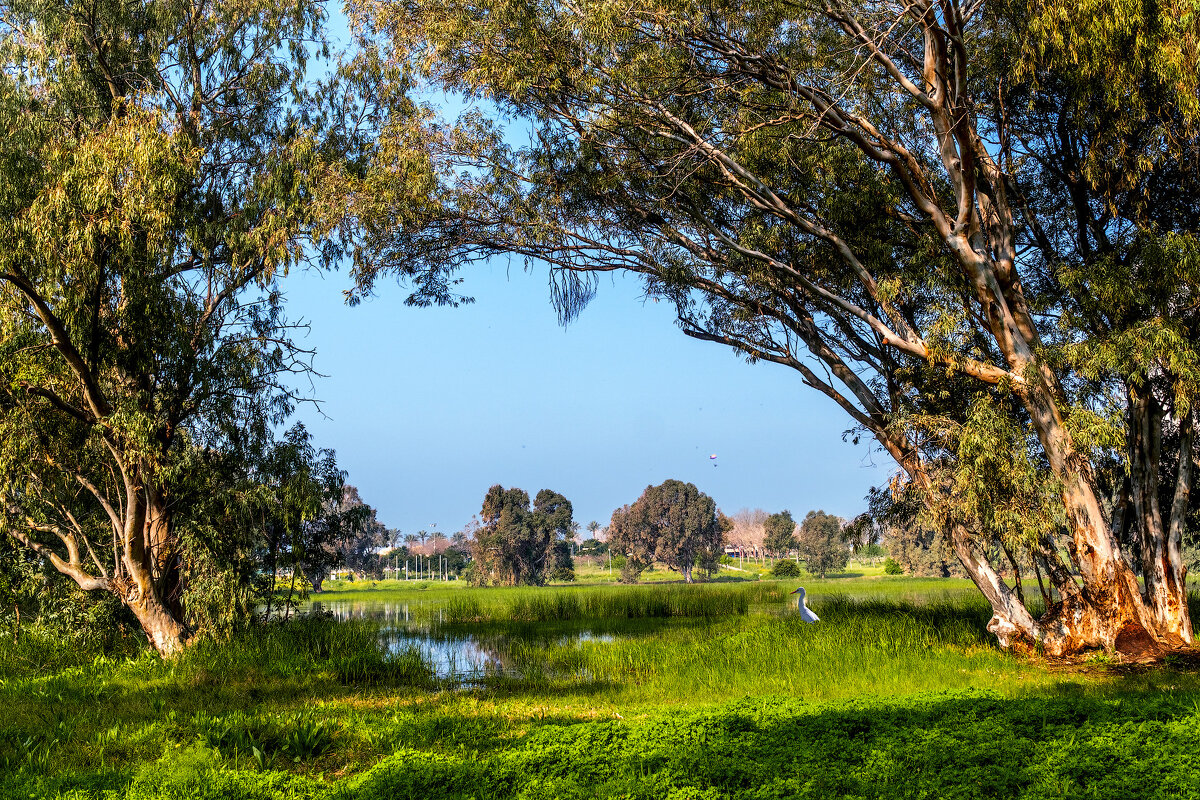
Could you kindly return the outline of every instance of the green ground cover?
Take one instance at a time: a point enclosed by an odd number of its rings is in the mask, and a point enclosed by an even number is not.
[[[502,590],[390,583],[322,596],[322,603],[405,603],[432,636],[473,634],[502,653],[505,670],[468,683],[438,675],[417,649],[388,650],[378,620],[313,618],[251,631],[230,641],[202,643],[177,660],[57,652],[31,635],[0,647],[0,797],[123,798],[625,797],[1200,797],[1200,677],[1180,664],[1133,671],[1101,660],[1070,668],[1010,656],[996,649],[985,630],[988,608],[963,582],[896,578],[804,580],[821,625],[802,625],[790,608],[792,581],[625,587],[604,585]],[[616,635],[587,639],[533,636],[544,631],[600,630]]]

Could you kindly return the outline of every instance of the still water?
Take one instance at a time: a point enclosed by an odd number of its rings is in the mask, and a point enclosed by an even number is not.
[[[505,675],[522,676],[525,671],[521,666],[520,650],[531,647],[580,645],[585,642],[609,642],[614,640],[614,635],[586,629],[564,631],[541,632],[535,627],[486,631],[442,628],[440,614],[435,615],[433,625],[427,615],[416,621],[407,603],[348,601],[314,601],[308,610],[314,613],[330,613],[337,620],[368,619],[381,622],[381,634],[389,651],[396,654],[416,649],[438,678],[456,679],[467,682],[488,676]]]

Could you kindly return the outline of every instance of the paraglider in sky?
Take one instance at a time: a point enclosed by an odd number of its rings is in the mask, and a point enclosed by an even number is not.
[[[711,454],[709,457],[710,461],[712,461],[714,467],[719,466],[716,462],[717,456],[716,454]]]

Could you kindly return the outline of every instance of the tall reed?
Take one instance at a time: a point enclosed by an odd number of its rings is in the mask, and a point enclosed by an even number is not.
[[[897,694],[971,686],[995,686],[997,682],[1028,683],[1032,677],[1026,664],[998,650],[985,627],[990,612],[983,601],[936,602],[924,605],[875,600],[859,601],[836,597],[810,604],[822,619],[817,625],[806,624],[794,612],[713,621],[707,625],[663,628],[651,634],[600,641],[514,642],[509,651],[514,673],[527,676],[533,683],[590,681],[611,687],[629,701],[687,702],[696,697],[716,698],[779,693],[813,699],[832,699],[865,694]]]
[[[310,618],[266,625],[241,633],[226,641],[205,641],[193,645],[171,667],[177,678],[195,682],[234,682],[273,676],[329,676],[343,683],[433,686],[432,669],[416,648],[391,651],[377,621],[369,620],[336,621],[324,618]]]
[[[760,593],[738,586],[654,585],[643,586],[582,589],[543,589],[490,597],[478,592],[457,596],[449,600],[438,616],[444,624],[524,623],[581,620],[664,618],[678,617],[711,618],[747,615],[752,600]]]

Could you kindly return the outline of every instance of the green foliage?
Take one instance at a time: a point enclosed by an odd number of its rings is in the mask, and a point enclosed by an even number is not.
[[[482,525],[476,532],[472,549],[475,566],[472,577],[475,582],[494,585],[541,585],[547,580],[573,580],[574,567],[568,543],[574,534],[571,503],[558,493],[544,489],[538,493],[531,509],[528,495],[524,490],[496,485],[487,490],[481,512]]]
[[[888,556],[897,562],[905,574],[930,577],[958,577],[965,574],[961,567],[947,535],[942,527],[930,524],[928,508],[909,485],[870,489],[868,497],[870,508],[869,515],[882,531],[883,543]]]
[[[1196,710],[1170,697],[1132,692],[1125,702],[1081,696],[1065,683],[1060,691],[1017,699],[979,690],[820,704],[784,697],[729,701],[708,709],[660,711],[636,720],[571,720],[569,724],[547,724],[496,749],[443,751],[407,746],[396,749],[359,774],[332,783],[276,771],[262,772],[226,770],[211,751],[197,747],[173,750],[138,770],[131,783],[75,794],[80,779],[59,779],[62,800],[164,800],[177,797],[247,800],[349,800],[407,796],[466,797],[791,798],[850,797],[890,798],[975,796],[998,800],[1041,800],[1079,796],[1164,800],[1183,797],[1200,778],[1191,755],[1198,742]],[[26,773],[0,778],[0,788],[26,797],[33,782]]]
[[[120,795],[129,800],[164,800],[175,797],[185,797],[197,800],[275,800],[286,797],[290,800],[315,800],[328,796],[328,787],[321,782],[276,771],[258,773],[222,769],[220,759],[214,751],[198,746],[169,750],[159,761],[146,764]]]
[[[314,718],[311,714],[301,714],[292,720],[285,729],[280,740],[281,752],[290,757],[294,762],[309,761],[324,755],[334,746],[337,728],[328,722]]]
[[[772,576],[776,578],[793,578],[798,577],[802,574],[802,570],[797,562],[787,558],[783,558],[776,561],[770,571]]]
[[[884,573],[888,575],[900,575],[904,573],[903,567],[893,558],[889,556],[884,563]]]
[[[843,539],[841,524],[839,519],[822,511],[810,511],[801,524],[797,537],[797,556],[804,561],[808,571],[823,578],[828,571],[841,571],[848,565],[850,552]]]
[[[38,674],[39,672],[89,664],[97,657],[132,657],[147,645],[137,621],[120,601],[110,596],[95,596],[81,591],[64,578],[54,573],[46,573],[38,583],[41,588],[34,605],[24,605],[19,628],[14,612],[1,616],[10,626],[0,638],[0,677]]]
[[[634,504],[621,507],[613,512],[608,529],[608,543],[613,555],[613,566],[619,570],[620,582],[628,584],[636,583],[641,573],[652,565],[657,545],[657,537],[654,529],[641,513],[645,506],[638,507]]]
[[[576,577],[570,542],[564,541],[555,541],[551,547],[551,554],[549,566],[549,580],[560,582],[573,582]]]
[[[720,554],[725,528],[714,501],[691,484],[669,479],[659,486],[648,486],[635,503],[614,512],[609,528],[609,542],[612,548],[625,554],[627,561],[622,573],[622,581],[635,582],[639,573],[657,559],[682,574],[690,584],[693,570],[697,563],[714,567]]]
[[[590,538],[583,541],[580,545],[578,552],[581,555],[599,555],[608,552],[609,546],[607,542],[601,541],[594,538]]]
[[[1165,0],[1151,4],[1115,2],[1098,9],[1076,0],[1035,0],[1001,4],[1002,14],[1026,33],[1010,60],[1017,77],[1034,80],[1062,79],[1073,91],[1068,99],[1111,122],[1115,129],[1108,132],[1114,139],[1138,121],[1158,118],[1163,129],[1174,127],[1193,130],[1200,124],[1200,89],[1193,66],[1200,55],[1200,11],[1192,0]],[[1099,173],[1105,168],[1099,163],[1088,163],[1089,168]]]
[[[1086,794],[1098,797],[1177,797],[1178,787],[1192,785],[1200,776],[1188,754],[1197,742],[1195,711],[1171,702],[1148,700],[1146,708],[1130,709],[1064,695],[1016,701],[983,691],[914,697],[898,701],[865,700],[824,706],[783,699],[739,701],[708,711],[659,716],[634,724],[607,721],[543,728],[517,746],[479,760],[449,756],[429,758],[414,752],[398,753],[351,783],[349,798],[432,792],[448,797],[484,796],[495,790],[516,797],[710,797],[773,798],[957,796],[966,793],[989,798],[1053,798]]]
[[[771,515],[765,520],[764,525],[765,534],[763,544],[767,550],[777,555],[783,555],[796,546],[795,534],[796,530],[796,524],[788,510]]]
[[[339,122],[347,97],[316,99],[306,82],[309,56],[327,56],[320,3],[155,4],[18,2],[3,4],[0,82],[0,212],[7,221],[0,237],[0,528],[85,590],[127,599],[163,653],[179,650],[197,630],[227,634],[246,611],[253,509],[262,497],[253,475],[277,425],[292,411],[295,374],[307,371],[306,356],[293,342],[278,280],[291,266],[332,264],[354,235],[344,215],[317,200],[327,174],[343,166],[363,142]]]

